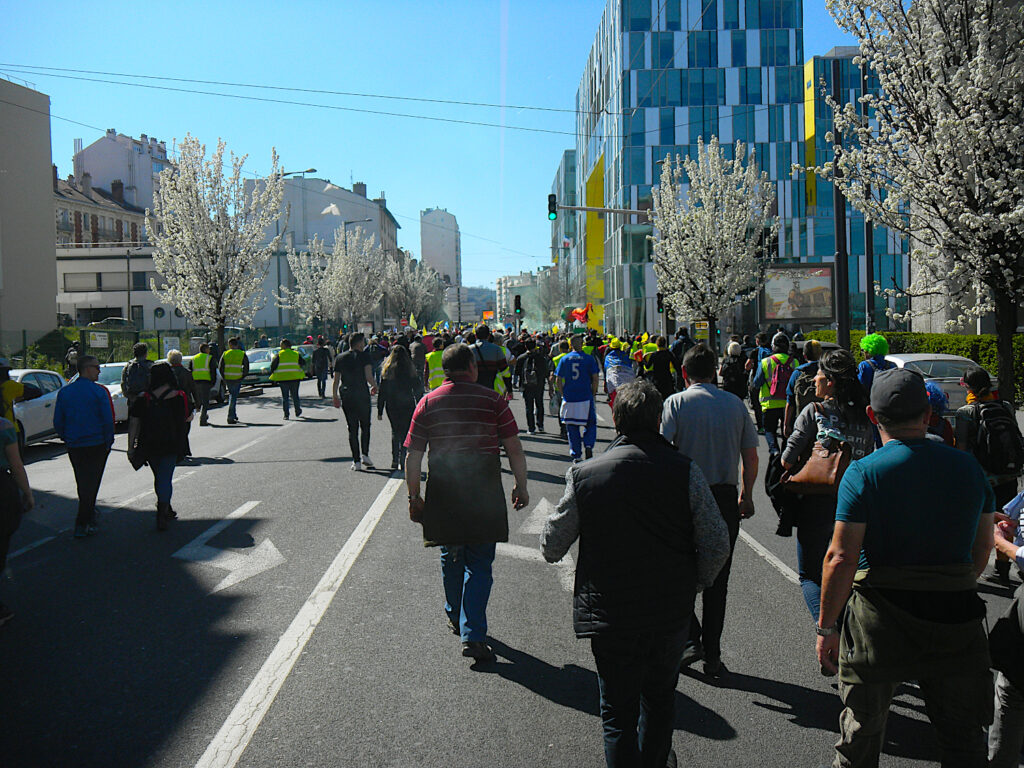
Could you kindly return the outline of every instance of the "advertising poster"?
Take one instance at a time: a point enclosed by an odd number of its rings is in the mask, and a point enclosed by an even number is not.
[[[818,323],[829,323],[834,319],[833,288],[834,269],[832,264],[790,264],[769,266],[766,270],[766,282],[762,292],[762,322],[787,321],[800,321]]]

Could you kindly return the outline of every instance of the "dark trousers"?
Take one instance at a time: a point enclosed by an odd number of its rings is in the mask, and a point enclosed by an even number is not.
[[[759,429],[763,429],[763,416],[760,401],[760,388],[749,388],[749,396],[754,416],[756,427]]]
[[[664,768],[671,748],[674,716],[675,691],[680,663],[688,631],[684,627],[672,632],[627,632],[603,635],[592,638],[592,648],[598,673],[606,765],[610,768]]]
[[[208,381],[195,381],[195,386],[198,400],[197,405],[200,411],[200,425],[205,424],[208,420],[208,414],[210,395],[212,386],[212,382]]]
[[[86,525],[95,522],[95,504],[109,452],[108,446],[103,444],[94,446],[80,447],[68,447],[68,453],[74,472],[79,500],[78,511],[75,525]]]
[[[712,661],[719,661],[721,656],[721,639],[726,611],[728,581],[731,569],[732,556],[739,530],[738,489],[732,485],[716,485],[710,488],[728,528],[730,540],[730,556],[712,585],[701,592],[703,627],[698,620],[695,611],[691,619],[689,631],[690,643],[702,643],[705,653],[705,659]]]
[[[542,384],[533,386],[527,385],[523,387],[523,396],[525,403],[527,424],[529,430],[535,430],[537,427],[543,429],[544,411],[544,386]]]
[[[371,404],[369,397],[351,396],[342,396],[342,407],[347,422],[350,447],[354,461],[359,462],[361,454],[368,455],[370,440]]]
[[[287,380],[285,381],[280,381],[279,384],[281,390],[283,407],[285,416],[289,416],[290,404],[291,400],[294,404],[294,409],[297,416],[301,415],[302,410],[299,398],[299,390],[300,380]]]
[[[325,397],[326,392],[326,388],[329,371],[326,369],[316,371],[317,387],[318,395],[321,399]]]
[[[816,623],[820,614],[823,562],[833,535],[836,500],[825,496],[809,496],[802,498],[800,511],[797,517],[797,548],[799,580],[805,601],[813,619]]]
[[[20,525],[23,510],[20,493],[8,469],[0,470],[0,579],[2,579],[11,539],[13,535]]]
[[[407,436],[410,426],[414,408],[399,408],[387,407],[387,413],[392,431],[392,464],[399,464],[404,458],[404,442]]]

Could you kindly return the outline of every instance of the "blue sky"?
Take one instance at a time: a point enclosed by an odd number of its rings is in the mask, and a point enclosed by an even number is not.
[[[546,197],[563,150],[574,147],[572,110],[582,71],[604,7],[604,0],[391,2],[181,2],[169,5],[6,0],[0,30],[0,73],[26,81],[51,97],[51,113],[101,130],[52,119],[53,159],[63,177],[70,173],[74,137],[91,144],[108,127],[136,137],[145,133],[170,143],[190,132],[211,146],[222,136],[232,151],[249,154],[247,169],[264,174],[275,146],[286,170],[316,167],[319,175],[347,188],[352,180],[366,182],[371,197],[383,191],[400,224],[399,245],[419,254],[419,210],[444,207],[457,216],[462,232],[464,284],[492,286],[496,277],[550,263],[550,228],[546,216]],[[504,129],[140,88],[23,73],[17,64],[424,98],[555,108],[565,112],[476,107],[154,81],[149,84],[506,125]],[[821,0],[805,0],[805,57],[854,41],[837,29]],[[511,126],[544,129],[562,134],[516,131]]]

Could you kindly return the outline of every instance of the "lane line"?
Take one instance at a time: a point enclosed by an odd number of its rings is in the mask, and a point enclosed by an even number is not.
[[[284,424],[272,433],[268,432],[241,446],[223,455],[221,458],[228,458],[267,439],[272,434],[278,434],[294,425],[297,422],[289,421],[288,423]]]
[[[405,482],[400,478],[392,476],[355,529],[280,639],[197,763],[195,768],[233,768],[238,762],[347,575],[391,502]]]
[[[763,558],[783,575],[788,580],[794,584],[799,585],[799,578],[796,572],[787,565],[744,530],[740,528],[739,536],[759,555]]]
[[[57,534],[45,537],[29,544],[9,554],[7,559],[9,561],[42,545],[57,538],[58,534],[65,532],[60,530]]]

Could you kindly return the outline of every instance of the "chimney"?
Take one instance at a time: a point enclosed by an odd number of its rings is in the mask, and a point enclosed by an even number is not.
[[[52,166],[52,175],[53,189],[56,191],[58,187],[58,172],[57,167],[54,163]]]
[[[355,182],[352,187],[352,191],[356,194],[361,196],[365,198],[367,193],[366,192],[366,184],[363,182]]]
[[[82,175],[80,186],[82,193],[88,196],[91,194],[91,183],[92,181],[90,173],[86,172]]]
[[[124,203],[124,186],[122,180],[114,180],[111,184],[111,194],[114,200],[122,204]]]

